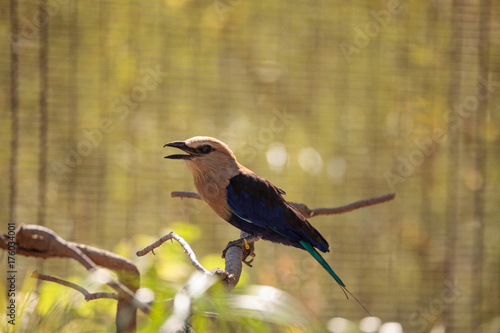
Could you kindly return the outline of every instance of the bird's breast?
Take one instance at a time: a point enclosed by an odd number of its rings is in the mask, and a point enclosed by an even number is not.
[[[209,179],[195,179],[195,185],[197,190],[201,197],[214,211],[217,214],[222,218],[227,221],[230,217],[232,212],[227,202],[227,192],[226,187],[229,182],[221,180],[216,181]]]

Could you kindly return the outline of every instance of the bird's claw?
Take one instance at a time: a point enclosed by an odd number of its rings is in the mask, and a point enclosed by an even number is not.
[[[252,263],[254,259],[246,260],[249,256],[254,258],[255,256],[254,249],[254,243],[250,243],[249,245],[245,238],[245,246],[243,249],[242,258],[242,262],[246,264],[247,266],[252,267],[251,263]]]
[[[232,247],[236,246],[241,247],[243,251],[242,256],[242,262],[249,266],[250,267],[252,267],[251,263],[252,263],[254,259],[248,260],[249,261],[245,260],[250,256],[251,257],[255,257],[254,248],[254,242],[261,238],[255,238],[254,236],[250,236],[248,237],[240,238],[240,239],[233,241],[229,242],[226,247],[223,251],[222,254],[222,258],[225,258],[226,256],[227,251]]]
[[[248,261],[242,258],[242,262],[248,266],[250,267],[254,267],[250,264],[254,261],[254,259],[248,260]]]

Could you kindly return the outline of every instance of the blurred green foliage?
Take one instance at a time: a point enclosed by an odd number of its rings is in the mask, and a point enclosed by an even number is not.
[[[264,286],[249,286],[243,278],[234,292],[228,293],[220,283],[216,283],[202,296],[192,300],[191,311],[187,324],[197,332],[285,332],[324,331],[319,325],[308,321],[304,316],[304,308],[290,296],[275,288]],[[20,305],[16,318],[16,325],[1,324],[4,332],[111,332],[115,330],[116,300],[100,299],[86,302],[80,293],[59,284],[41,281],[36,289],[36,279],[27,277],[17,298]],[[167,242],[155,251],[156,255],[150,254],[143,257],[133,259],[141,270],[141,287],[150,289],[155,294],[151,312],[148,316],[139,312],[138,332],[158,332],[160,328],[172,314],[176,294],[181,293],[191,275],[196,274],[180,244]],[[155,241],[149,236],[139,234],[116,245],[114,252],[123,255],[130,255],[138,248]],[[88,276],[82,274],[68,277],[67,280],[83,287],[91,292],[114,292],[108,286],[98,283]],[[175,224],[180,231],[189,231],[186,235],[186,239],[196,243],[200,238],[200,228],[180,222]],[[200,258],[202,263],[221,264],[211,255]],[[1,298],[3,307],[7,298],[4,293]],[[1,292],[6,289],[2,285]]]

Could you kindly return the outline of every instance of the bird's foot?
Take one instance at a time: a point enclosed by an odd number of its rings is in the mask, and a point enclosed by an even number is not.
[[[249,244],[247,240],[245,238],[244,240],[244,245],[242,255],[242,262],[247,265],[247,266],[252,267],[251,263],[253,262],[255,256],[254,249],[254,242],[253,242]],[[253,258],[249,260],[246,260],[249,256]]]
[[[251,267],[252,267],[251,263],[253,262],[253,259],[247,261],[246,259],[250,256],[251,257],[255,257],[254,248],[254,243],[260,239],[261,237],[250,235],[251,236],[244,237],[234,241],[229,242],[225,248],[222,253],[222,258],[225,258],[227,251],[232,247],[237,246],[243,248],[242,258],[242,262]]]

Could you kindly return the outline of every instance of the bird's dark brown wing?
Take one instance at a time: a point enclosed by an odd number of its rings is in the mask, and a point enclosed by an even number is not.
[[[264,179],[253,173],[245,172],[237,175],[230,179],[230,183],[227,187],[227,202],[232,211],[240,218],[246,221],[276,233],[285,238],[294,245],[300,248],[304,248],[300,244],[301,241],[306,241],[318,249],[323,252],[327,252],[329,247],[328,243],[318,231],[298,212],[282,197],[285,192]]]

